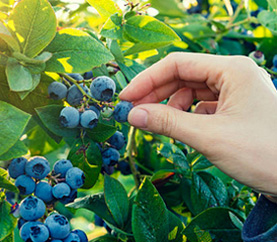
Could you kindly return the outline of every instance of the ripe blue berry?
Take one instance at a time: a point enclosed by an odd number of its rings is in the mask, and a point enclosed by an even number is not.
[[[57,82],[52,82],[48,87],[48,93],[51,99],[58,100],[65,98],[67,94],[67,88],[63,83]]]
[[[80,121],[81,126],[85,128],[89,128],[91,129],[97,126],[98,121],[98,117],[96,113],[94,111],[90,110],[87,110],[85,111],[81,114]]]
[[[76,85],[72,85],[68,90],[67,97],[67,99],[66,99],[69,104],[74,106],[75,105],[79,105],[83,99],[83,95],[82,93]],[[88,87],[81,84],[80,86],[88,95],[89,91]]]
[[[102,156],[103,164],[108,166],[112,166],[118,163],[119,159],[120,159],[120,155],[118,151],[116,149],[112,148],[107,148],[102,151]]]
[[[8,171],[11,178],[15,179],[19,176],[25,174],[25,165],[28,159],[21,157],[20,158],[16,158],[12,160],[8,168]]]
[[[98,105],[96,106],[92,104],[93,105],[88,106],[90,107],[85,109],[87,110],[91,110],[94,111],[97,115],[98,119],[100,115],[100,109],[101,109]]]
[[[27,164],[26,162],[25,170],[26,174],[36,179],[40,179],[39,180],[43,179],[48,175],[50,171],[50,167],[49,163],[45,158],[40,156],[36,156],[28,160]]]
[[[121,122],[126,122],[128,119],[128,115],[132,108],[133,108],[133,104],[129,102],[125,101],[120,101],[116,106],[113,113],[114,119],[118,122],[123,123]]]
[[[69,235],[70,231],[70,226],[69,222],[65,216],[58,214],[53,214],[46,218],[45,223],[45,224],[48,228],[50,232],[50,235],[52,239],[64,239]]]
[[[19,188],[20,194],[24,195],[28,195],[34,192],[36,186],[34,181],[30,176],[24,175],[20,175],[15,181],[15,186]]]
[[[125,161],[122,161],[118,163],[118,167],[117,168],[123,175],[127,175],[131,174],[131,171],[129,163]]]
[[[277,53],[275,56],[274,54],[273,61],[273,66],[277,68]]]
[[[31,227],[35,226],[39,224],[43,224],[41,222],[37,221],[32,221],[24,223],[20,229],[20,232],[19,233],[21,238],[25,241],[31,241],[30,235],[31,229]]]
[[[83,78],[81,74],[77,73],[67,73],[67,75],[76,80],[79,81],[83,80]]]
[[[68,160],[63,159],[61,160],[57,160],[59,161],[55,162],[53,169],[54,170],[54,174],[57,175],[59,174],[59,177],[57,178],[64,178],[66,174],[66,173],[69,169],[73,167],[72,162]]]
[[[46,208],[44,202],[40,199],[36,197],[32,196],[28,196],[20,203],[19,212],[22,218],[29,221],[36,220],[40,218],[44,215]]]
[[[60,115],[59,120],[62,126],[68,128],[74,128],[78,126],[80,120],[80,116],[79,112],[76,108],[72,107],[66,107],[62,109]]]
[[[80,169],[76,167],[69,169],[66,174],[66,183],[73,189],[77,189],[83,186],[85,178],[84,172]]]
[[[78,235],[80,239],[80,242],[88,242],[88,239],[86,233],[83,231],[78,229],[71,232],[74,233]]]
[[[22,218],[20,218],[19,220],[18,218],[17,227],[19,231],[23,225],[27,222],[28,222],[28,221]]]
[[[110,145],[118,150],[120,150],[124,146],[126,142],[125,143],[125,138],[123,134],[124,133],[122,133],[118,131],[116,131],[115,134],[114,134],[109,138],[108,142]]]
[[[102,218],[95,214],[94,217],[95,221],[94,222],[96,226],[103,227],[104,225],[104,220]]]
[[[66,197],[70,195],[71,190],[69,186],[69,185],[64,182],[56,184],[53,188],[52,193],[55,198],[60,199],[64,197]]]
[[[90,90],[93,97],[98,100],[101,101],[109,101],[113,96],[116,90],[116,86],[114,80],[106,76],[100,76],[93,80],[90,86]]]
[[[85,80],[88,80],[93,78],[93,72],[91,71],[87,72],[85,72],[84,75],[83,75]]]
[[[76,233],[72,233],[72,231],[64,240],[64,242],[81,242],[80,238]]]
[[[61,203],[66,204],[73,202],[77,197],[77,191],[76,189],[72,189],[69,195],[69,196],[64,197],[59,200]]]
[[[110,166],[106,165],[103,164],[101,169],[101,173],[103,174],[107,173],[105,174],[110,175],[114,173],[114,166]]]
[[[62,240],[54,239],[49,242],[64,242]]]
[[[42,200],[46,203],[49,203],[53,201],[54,199],[53,195],[52,194],[52,186],[46,182],[42,182],[44,181],[37,183],[35,190],[35,196],[36,196]]]
[[[277,78],[276,78],[272,80],[273,83],[277,91]]]
[[[6,198],[6,199],[10,204],[14,204],[16,201],[16,197],[14,192],[7,191],[5,192]]]
[[[49,231],[47,227],[43,224],[36,224],[38,225],[31,226],[30,231],[30,238],[31,238],[33,242],[44,242],[48,240],[49,236]]]

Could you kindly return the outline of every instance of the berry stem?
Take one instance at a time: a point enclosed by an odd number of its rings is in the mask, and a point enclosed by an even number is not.
[[[129,160],[128,160],[130,167],[131,171],[133,175],[136,186],[136,188],[138,188],[140,184],[140,175],[135,166],[135,161],[133,155],[133,154],[135,147],[135,137],[136,129],[133,127],[131,127],[128,136],[128,142],[126,147],[127,153]]]

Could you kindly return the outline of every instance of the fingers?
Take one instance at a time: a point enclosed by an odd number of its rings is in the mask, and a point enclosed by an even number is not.
[[[196,106],[195,111],[194,109],[194,113],[201,114],[215,114],[217,107],[218,102],[199,102]]]
[[[168,105],[176,108],[182,110],[186,111],[192,104],[194,99],[208,101],[213,101],[217,100],[217,97],[208,89],[196,89],[185,88],[178,90],[175,94],[171,96],[169,101],[168,104]]]
[[[196,149],[200,151],[205,151],[207,148],[207,143],[212,143],[211,138],[214,139],[214,136],[212,134],[213,128],[221,124],[217,122],[217,117],[210,118],[211,116],[184,112],[169,106],[160,104],[143,104],[137,106],[131,110],[128,119],[129,123],[134,126],[145,130],[164,135],[168,136],[181,141]]]

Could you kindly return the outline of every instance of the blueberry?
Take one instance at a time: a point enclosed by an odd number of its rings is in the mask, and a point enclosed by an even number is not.
[[[48,87],[48,93],[51,99],[58,100],[65,98],[67,94],[67,88],[63,83],[57,82],[52,82]]]
[[[50,242],[64,242],[62,240],[54,239],[52,240],[48,241]]]
[[[128,175],[132,173],[131,170],[129,163],[125,161],[122,161],[118,163],[118,165],[117,169],[124,175]]]
[[[272,80],[273,83],[277,91],[277,78],[276,78]]]
[[[277,68],[277,53],[275,56],[274,54],[273,61],[273,66]]]
[[[27,196],[20,204],[19,211],[22,218],[29,221],[32,220],[36,220],[42,217],[44,214],[46,210],[46,208],[44,202],[40,199],[36,197],[32,196]]]
[[[41,224],[43,224],[41,222],[37,221],[32,221],[24,223],[20,229],[19,233],[21,238],[25,241],[31,241],[30,235],[31,229],[31,227]]]
[[[83,95],[82,93],[76,85],[72,85],[68,90],[67,97],[67,102],[71,105],[79,105],[83,99]],[[81,84],[80,86],[88,95],[89,91],[88,87]]]
[[[71,232],[64,240],[64,242],[81,242],[80,237],[79,238],[78,234],[74,233]]]
[[[19,231],[23,225],[27,222],[28,222],[28,221],[22,218],[20,218],[19,220],[18,218],[17,227]]]
[[[102,156],[103,164],[108,166],[112,166],[116,164],[117,163],[118,163],[120,156],[119,152],[115,149],[113,148],[107,148],[102,151]]]
[[[98,121],[98,117],[96,113],[94,111],[90,110],[87,110],[85,111],[81,114],[80,121],[81,126],[85,128],[89,128],[91,129],[97,126]]]
[[[38,225],[31,226],[30,231],[30,238],[31,238],[33,242],[44,242],[48,240],[49,236],[49,231],[47,227],[43,224],[36,224]]]
[[[6,198],[6,199],[10,204],[14,204],[16,201],[16,197],[14,192],[7,191],[5,192]]]
[[[114,80],[106,76],[100,76],[93,80],[90,86],[90,90],[93,97],[98,100],[101,101],[109,101],[113,96],[116,90],[116,86]]]
[[[60,115],[59,120],[62,126],[68,128],[74,128],[78,126],[80,120],[80,116],[79,112],[76,108],[72,107],[66,107],[62,109]]]
[[[52,193],[55,198],[60,199],[64,197],[66,197],[70,195],[71,190],[68,184],[64,182],[56,184],[53,188]]]
[[[69,169],[73,167],[72,162],[68,160],[63,159],[61,160],[57,160],[59,161],[55,162],[53,169],[54,170],[54,174],[56,175],[60,174],[58,178],[64,178],[66,173]]]
[[[20,193],[20,194],[24,195],[28,195],[34,192],[36,186],[34,181],[30,176],[24,175],[20,175],[15,181],[15,186],[19,189]]]
[[[72,189],[69,195],[69,196],[64,197],[59,200],[61,203],[66,204],[73,202],[77,197],[77,191],[76,189]]]
[[[101,169],[101,173],[103,174],[107,173],[105,174],[110,175],[114,173],[114,167],[112,166],[105,165],[103,164]]]
[[[63,239],[67,237],[69,235],[70,231],[70,226],[69,222],[65,216],[58,214],[52,214],[46,218],[45,223],[48,228],[50,232],[50,235],[52,239]]]
[[[101,108],[97,105],[98,106],[91,104],[93,105],[91,105],[87,108],[86,109],[86,110],[90,110],[94,111],[97,115],[98,119],[100,115],[100,110]]]
[[[126,143],[125,138],[122,132],[117,131],[109,138],[108,142],[110,145],[118,150],[119,150],[124,147],[125,143]]]
[[[133,104],[129,102],[125,101],[120,101],[116,106],[113,113],[114,119],[118,122],[123,123],[121,122],[126,122],[128,119],[128,115],[130,111],[133,107]]]
[[[88,239],[86,233],[83,231],[78,229],[71,232],[74,233],[78,235],[80,239],[80,242],[88,242]]]
[[[96,226],[103,227],[104,225],[104,220],[102,218],[95,214],[94,217],[95,221],[94,222]]]
[[[84,172],[80,169],[76,167],[69,169],[66,174],[66,183],[73,189],[77,189],[83,186],[85,178]]]
[[[25,165],[27,161],[27,159],[23,157],[19,157],[21,158],[16,158],[12,160],[8,168],[9,176],[14,179],[15,179],[19,176],[25,174]]]
[[[67,75],[76,80],[79,81],[83,80],[83,78],[81,74],[77,73],[67,73]],[[69,79],[68,81],[70,82]]]
[[[46,182],[42,182],[44,181],[40,182],[36,185],[35,194],[34,192],[35,196],[36,196],[42,200],[46,203],[49,203],[53,201],[54,199],[53,195],[52,194],[52,186]]]
[[[86,71],[83,75],[84,79],[87,80],[88,80],[93,78],[93,72],[91,71],[87,72]]]
[[[249,56],[251,59],[255,61],[258,65],[262,64],[265,60],[265,56],[264,56],[263,52],[259,51],[254,51],[250,53]]]
[[[39,180],[43,179],[48,175],[50,171],[50,167],[49,163],[45,158],[40,156],[36,156],[28,160],[27,164],[26,162],[25,170],[26,174],[36,179],[40,179]]]

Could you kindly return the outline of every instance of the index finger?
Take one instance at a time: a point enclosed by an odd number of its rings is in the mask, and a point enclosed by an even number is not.
[[[163,90],[163,95],[168,97],[173,94],[172,91],[178,89],[178,87],[182,87],[191,85],[194,88],[206,86],[214,93],[218,95],[222,80],[221,75],[229,69],[230,69],[230,57],[205,54],[189,53],[178,52],[169,55],[136,76],[126,88],[121,92],[119,96],[122,100],[135,101],[139,100],[157,90]]]

